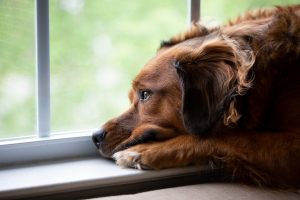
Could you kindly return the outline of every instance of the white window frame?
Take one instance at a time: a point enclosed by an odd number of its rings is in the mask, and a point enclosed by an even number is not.
[[[93,130],[76,131],[56,134],[50,134],[50,55],[49,32],[49,0],[35,0],[36,9],[36,48],[37,78],[36,76],[37,84],[37,135],[35,136],[12,138],[0,140],[0,166],[18,163],[64,158],[98,155],[98,152],[93,143],[91,137]],[[200,18],[200,0],[188,0],[188,25],[191,22]]]
[[[39,138],[46,137],[50,137],[51,123],[50,118],[51,120],[50,113],[50,49],[49,34],[50,36],[49,29],[49,0],[35,0],[35,5],[36,23],[35,21],[36,29],[36,69],[37,73],[36,74],[37,96],[36,100],[37,104],[37,133]]]

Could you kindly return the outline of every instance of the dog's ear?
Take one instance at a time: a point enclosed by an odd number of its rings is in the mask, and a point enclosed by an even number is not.
[[[248,72],[254,61],[254,57],[252,53],[248,51],[241,51],[236,42],[219,33],[208,37],[192,39],[196,41],[190,41],[185,45],[179,45],[175,54],[174,66],[178,74],[182,92],[182,114],[185,127],[188,132],[193,135],[204,135],[210,130],[223,118],[228,121],[237,121],[238,116],[233,104],[233,99],[235,94],[241,94],[247,90],[251,85],[251,81],[249,81]]]

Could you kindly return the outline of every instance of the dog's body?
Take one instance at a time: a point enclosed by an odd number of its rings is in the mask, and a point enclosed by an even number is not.
[[[245,183],[280,189],[293,189],[298,190],[300,186],[300,56],[300,5],[289,7],[278,7],[274,9],[262,9],[247,13],[221,28],[208,29],[196,23],[185,34],[174,37],[170,41],[164,42],[154,58],[150,60],[135,79],[129,95],[131,105],[129,109],[121,115],[109,121],[98,131],[93,134],[93,139],[101,154],[105,157],[113,157],[119,165],[144,169],[158,169],[202,163],[224,164],[230,175]]]

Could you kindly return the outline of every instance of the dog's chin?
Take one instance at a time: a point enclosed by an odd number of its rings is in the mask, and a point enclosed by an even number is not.
[[[126,143],[120,142],[120,144],[113,149],[114,148],[104,148],[108,146],[105,146],[106,143],[100,145],[99,152],[103,157],[113,159],[113,155],[114,155],[118,152],[129,149],[130,148],[136,145],[151,141],[152,141],[153,137],[149,137],[148,135],[144,135],[144,136],[138,139],[134,139],[133,141],[125,142]]]
[[[100,150],[98,150],[99,154],[104,158],[108,159],[112,159],[111,156],[112,155],[109,155],[105,153],[104,153]]]
[[[120,151],[126,150],[127,149],[135,145],[125,145],[127,144],[116,147],[112,154],[112,155]]]
[[[112,156],[116,153],[127,149],[133,146],[134,145],[121,145],[123,146],[119,146],[115,148],[116,149],[110,151],[100,147],[98,150],[99,154],[103,157],[109,159],[114,160]]]
[[[110,152],[102,148],[99,148],[98,151],[101,156],[108,159],[112,159],[112,155],[115,153],[112,151],[110,151]]]

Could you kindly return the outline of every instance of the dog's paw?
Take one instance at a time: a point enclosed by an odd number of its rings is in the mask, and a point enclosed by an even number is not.
[[[137,146],[121,151],[117,152],[118,153],[113,154],[112,158],[115,160],[116,164],[117,164],[122,167],[127,168],[129,167],[134,168],[141,170],[147,170],[154,169],[147,164],[143,162],[143,155],[145,158],[145,153],[144,155],[143,150],[138,148],[139,145],[135,145]]]

